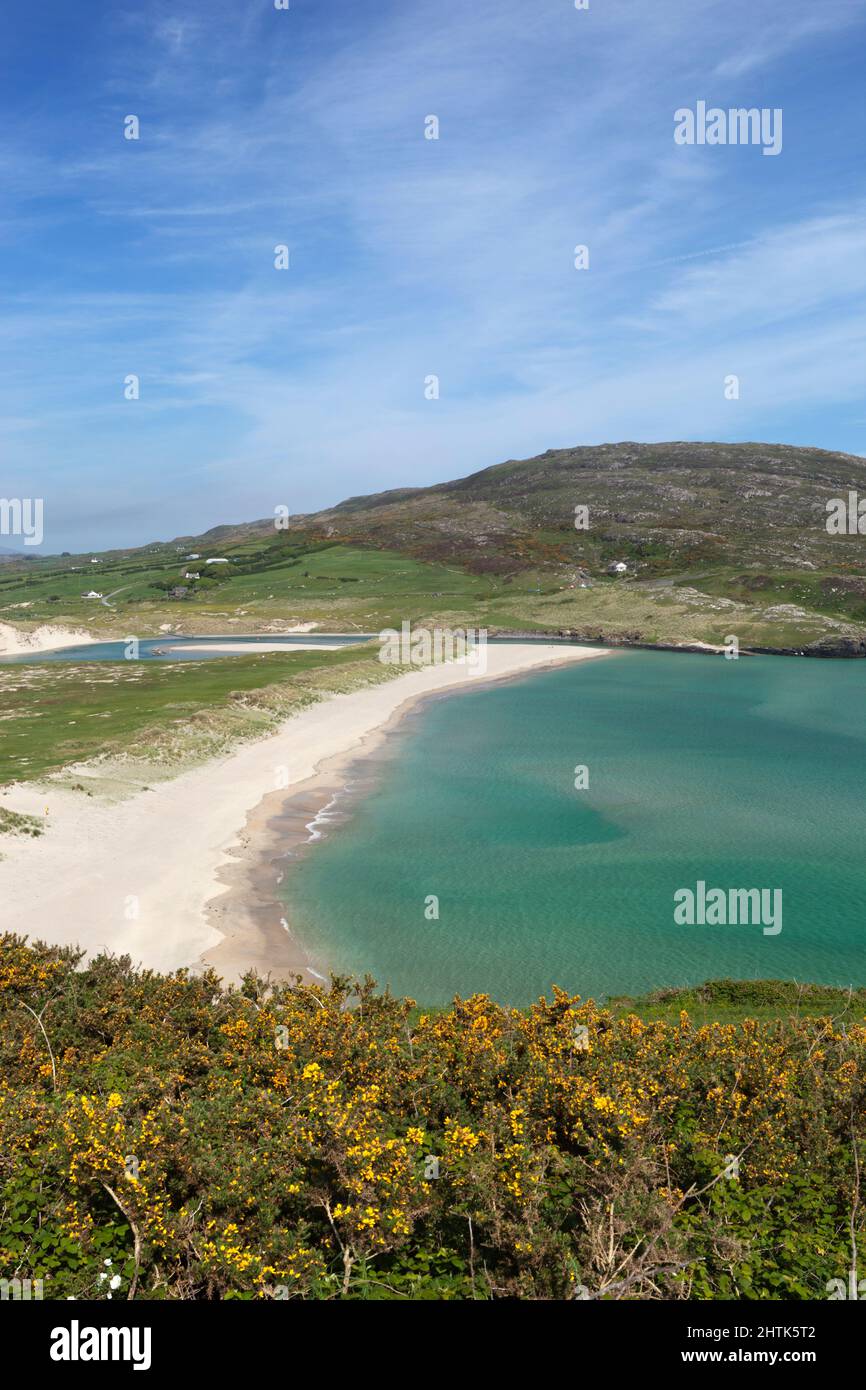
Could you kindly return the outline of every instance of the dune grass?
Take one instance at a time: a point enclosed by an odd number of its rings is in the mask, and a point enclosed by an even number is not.
[[[270,731],[279,721],[326,693],[382,680],[392,674],[367,647],[351,647],[337,651],[317,650],[239,656],[198,662],[131,661],[114,663],[25,665],[0,668],[0,718],[4,727],[0,752],[0,784],[37,779],[66,766],[93,758],[138,758],[174,764],[226,750],[232,743]]]

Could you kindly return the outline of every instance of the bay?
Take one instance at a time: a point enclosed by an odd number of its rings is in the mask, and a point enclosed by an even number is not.
[[[866,757],[866,662],[764,657],[710,657],[652,652],[620,652],[610,657],[429,701],[411,712],[389,739],[371,791],[351,807],[349,818],[289,868],[282,888],[291,924],[316,958],[431,1005],[480,991],[522,1005],[556,985],[587,997],[641,992],[716,978],[778,978],[845,986],[866,984],[864,761]],[[681,926],[674,923],[674,892],[700,882],[723,888],[782,889],[783,930],[766,936],[759,925]],[[588,767],[589,787],[574,789],[577,765]]]

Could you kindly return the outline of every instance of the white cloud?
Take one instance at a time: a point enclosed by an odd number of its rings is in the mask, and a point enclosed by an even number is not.
[[[115,46],[95,103],[103,128],[76,113],[48,139],[34,109],[0,168],[16,208],[0,234],[9,243],[52,238],[51,285],[35,279],[8,299],[0,334],[0,412],[38,427],[18,430],[6,466],[112,490],[120,468],[128,498],[169,497],[190,510],[202,477],[209,478],[210,521],[268,510],[276,485],[304,509],[391,484],[431,481],[553,445],[617,438],[760,435],[787,411],[792,425],[811,409],[829,420],[866,374],[861,322],[866,281],[863,213],[801,153],[787,115],[783,158],[753,161],[754,150],[679,150],[672,144],[673,110],[698,98],[773,103],[787,61],[847,33],[856,8],[836,0],[780,7],[772,0],[627,1],[578,13],[563,0],[402,1],[399,6],[288,12],[194,1],[116,13]],[[117,385],[130,370],[144,382],[135,416],[118,404]],[[119,114],[141,107],[142,141],[123,142]],[[717,382],[726,370],[740,373],[745,383],[738,403],[725,402]],[[442,376],[442,400],[424,402],[422,380],[431,371]],[[292,270],[272,270],[273,246],[291,245]],[[590,245],[591,271],[573,269],[575,244]],[[423,140],[424,116],[440,116],[441,140]]]

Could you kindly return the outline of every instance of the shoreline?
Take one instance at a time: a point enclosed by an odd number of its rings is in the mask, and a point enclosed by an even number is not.
[[[663,641],[643,641],[638,634],[620,633],[612,634],[597,630],[559,629],[555,631],[525,631],[494,628],[489,634],[489,644],[518,642],[535,645],[579,645],[604,651],[641,650],[702,655],[718,655],[727,652],[724,645],[693,638]],[[319,632],[317,622],[291,624],[276,631],[272,622],[258,630],[242,633],[180,633],[170,630],[144,635],[147,641],[169,640],[185,656],[195,649],[208,652],[212,657],[286,650],[278,639],[298,634],[313,634],[320,639],[354,637],[372,641],[377,633]],[[7,622],[0,622],[0,662],[17,657],[60,651],[65,648],[123,642],[124,638],[90,634],[87,630],[46,623],[30,630]],[[828,635],[802,647],[781,647],[746,644],[739,649],[739,657],[766,655],[832,660],[866,659],[866,637],[847,634],[840,636]],[[329,649],[324,641],[311,644],[317,649]],[[292,650],[303,650],[302,644],[293,644]],[[181,645],[184,641],[194,643],[195,647]],[[272,647],[261,639],[273,640]]]
[[[467,691],[507,684],[565,664],[567,659],[557,655],[526,669],[476,677],[464,684],[456,683],[410,695],[394,709],[385,721],[366,732],[354,746],[323,758],[308,778],[288,788],[268,793],[249,811],[239,845],[228,851],[227,860],[215,873],[224,890],[206,904],[207,917],[222,934],[222,941],[202,954],[202,962],[220,972],[237,970],[237,951],[265,963],[279,957],[282,966],[266,966],[276,978],[301,974],[324,982],[331,971],[339,972],[338,963],[310,953],[287,919],[288,909],[277,890],[294,866],[324,836],[305,834],[339,798],[353,795],[348,780],[353,772],[367,770],[369,781],[364,793],[372,790],[381,769],[371,770],[375,759],[412,714],[431,702]],[[610,655],[606,649],[582,650],[576,662]]]
[[[0,659],[60,651],[65,649],[124,642],[127,638],[93,634],[87,629],[68,626],[61,623],[43,623],[31,628],[3,620],[0,624]],[[280,637],[311,635],[319,636],[315,621],[289,625],[278,632],[269,630],[257,633],[193,634],[162,631],[145,636],[143,640],[180,642],[184,641],[205,642],[209,644],[205,649],[229,653],[235,652],[235,643],[271,638],[275,644],[273,648],[256,644],[256,650],[286,650],[279,642]],[[327,633],[324,637],[338,637],[349,634]]]
[[[420,698],[507,681],[542,670],[612,654],[603,648],[516,643],[487,648],[488,671],[476,674],[458,663],[410,669],[380,683],[323,698],[289,718],[277,731],[207,763],[114,802],[50,783],[13,785],[3,790],[0,806],[41,819],[47,832],[35,837],[5,835],[0,838],[0,887],[4,930],[59,945],[79,945],[89,957],[105,950],[130,956],[134,964],[164,972],[186,967],[198,973],[211,964],[228,983],[254,967],[277,976],[311,974],[305,952],[273,914],[274,893],[267,899],[250,886],[245,897],[234,890],[233,870],[242,874],[251,854],[260,862],[267,822],[288,799],[299,795],[324,773],[332,777],[338,761],[352,761],[384,739],[393,719],[415,706]]]

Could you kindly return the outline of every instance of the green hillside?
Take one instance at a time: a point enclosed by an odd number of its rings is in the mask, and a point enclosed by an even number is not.
[[[327,511],[292,518],[284,531],[268,518],[128,551],[8,561],[0,571],[0,620],[32,626],[43,622],[75,622],[107,637],[160,632],[277,631],[289,622],[314,622],[321,628],[374,631],[402,620],[481,624],[493,630],[569,631],[585,637],[658,643],[722,642],[733,632],[743,646],[866,652],[866,537],[827,534],[827,503],[854,490],[866,497],[866,459],[814,449],[758,444],[622,444],[549,451],[535,459],[506,462],[454,482],[352,498]],[[587,529],[575,528],[576,508],[587,508]],[[619,578],[607,572],[616,561],[627,567]],[[93,588],[102,598],[83,597]]]

